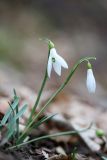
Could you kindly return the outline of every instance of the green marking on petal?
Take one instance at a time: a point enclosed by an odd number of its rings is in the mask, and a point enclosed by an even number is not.
[[[52,58],[52,62],[55,63],[56,59],[55,61],[55,58]]]

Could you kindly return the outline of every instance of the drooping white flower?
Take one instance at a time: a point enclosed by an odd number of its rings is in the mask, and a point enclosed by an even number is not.
[[[89,93],[95,93],[96,87],[96,83],[95,78],[93,72],[91,68],[90,67],[87,71],[87,78],[86,83]]]
[[[66,62],[62,57],[57,54],[59,53],[57,53],[55,48],[51,48],[50,51],[48,62],[47,68],[47,72],[50,79],[52,68],[52,66],[54,70],[60,77],[61,73],[61,67],[66,68],[67,70],[68,66]]]

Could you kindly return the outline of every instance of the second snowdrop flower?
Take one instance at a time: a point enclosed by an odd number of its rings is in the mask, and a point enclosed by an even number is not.
[[[86,83],[89,93],[95,93],[96,87],[96,83],[95,79],[92,68],[90,63],[88,61],[88,67],[87,74],[87,78]]]
[[[59,53],[57,53],[55,48],[51,48],[50,50],[48,62],[47,69],[48,76],[50,79],[52,68],[52,66],[54,70],[60,77],[61,73],[61,67],[66,68],[64,69],[68,69],[68,66],[65,60],[59,55],[57,54]]]

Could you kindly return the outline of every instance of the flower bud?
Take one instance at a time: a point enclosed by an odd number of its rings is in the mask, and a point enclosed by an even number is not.
[[[92,68],[91,64],[88,62],[87,66],[88,68],[87,72],[87,76],[86,85],[89,92],[90,93],[95,93],[96,87],[96,83],[95,79]]]

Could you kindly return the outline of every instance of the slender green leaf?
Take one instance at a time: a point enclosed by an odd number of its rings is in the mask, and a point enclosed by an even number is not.
[[[22,116],[26,110],[26,109],[28,105],[26,103],[19,111],[14,118],[16,120]]]
[[[18,140],[19,134],[19,117],[16,121],[16,137]],[[16,115],[19,111],[19,105],[17,105],[15,111]],[[14,97],[15,99],[17,96],[16,91],[17,90],[13,89]]]
[[[16,121],[16,136],[18,140],[19,134],[19,117]],[[19,110],[19,106],[17,104],[16,109],[16,114],[18,114]]]
[[[0,126],[5,125],[5,124],[12,112],[12,109],[10,107],[4,116],[1,122]],[[13,103],[12,105],[11,103],[11,107],[13,108],[13,111],[19,103],[19,99],[20,98],[16,97]]]
[[[38,127],[43,123],[51,119],[56,115],[58,114],[54,114],[49,116],[47,116],[49,117],[45,116],[37,122],[35,123],[37,124],[32,125],[33,128],[37,128]],[[22,142],[26,137],[27,133],[22,137]],[[21,143],[21,138],[20,141]]]
[[[7,126],[8,130],[5,138],[2,143],[3,144],[7,142],[10,137],[11,139],[11,135],[12,137],[15,131],[16,133],[16,120],[22,116],[26,110],[27,106],[27,104],[25,104],[20,110],[11,120],[11,122],[10,120]]]
[[[36,123],[33,127],[36,128],[42,124],[43,123],[51,119],[56,115],[58,114],[52,114],[54,115],[46,116],[45,116],[37,122]]]
[[[27,104],[25,104],[19,111],[13,118],[12,120],[11,118],[11,122],[8,123],[7,127],[8,128],[10,127],[8,127],[10,124],[9,123],[14,124],[18,118],[19,118],[23,115],[26,110],[27,106]]]
[[[24,145],[34,142],[35,142],[45,139],[54,137],[63,136],[71,135],[78,134],[82,132],[84,132],[91,128],[92,124],[92,122],[88,127],[80,130],[74,131],[68,131],[56,133],[50,135],[46,135],[39,137],[36,138],[28,141],[27,142],[23,142],[8,148],[8,149],[12,149],[23,146]]]

